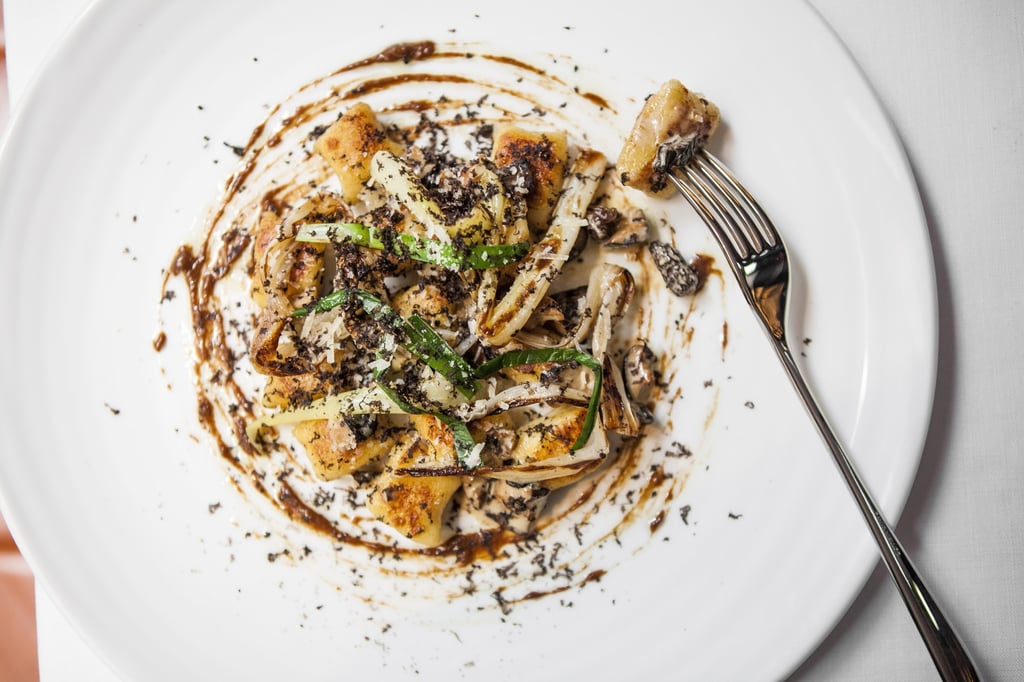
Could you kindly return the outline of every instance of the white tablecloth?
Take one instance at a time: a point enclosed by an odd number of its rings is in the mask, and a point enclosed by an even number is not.
[[[951,0],[887,2],[883,0],[815,0],[811,1],[858,61],[894,122],[908,152],[925,205],[936,262],[940,308],[940,370],[933,422],[919,475],[897,530],[911,555],[961,633],[987,680],[1024,680],[1024,456],[1019,445],[1024,439],[1024,352],[1020,347],[1024,306],[1015,276],[1024,248],[1024,4],[1019,0],[992,0],[983,4]],[[930,680],[937,676],[904,607],[880,567],[835,631],[795,674],[796,680]],[[85,0],[4,0],[11,102],[15,107],[29,80],[85,4]],[[41,682],[116,679],[112,672],[85,646],[43,589],[36,591]]]

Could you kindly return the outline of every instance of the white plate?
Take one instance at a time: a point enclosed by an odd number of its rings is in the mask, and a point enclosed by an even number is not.
[[[468,9],[454,2],[394,2],[352,16],[327,0],[280,4],[99,2],[88,11],[27,94],[0,158],[0,275],[6,292],[0,311],[7,327],[0,351],[4,381],[0,495],[5,516],[40,581],[90,644],[127,679],[273,679],[296,673],[324,678],[454,675],[461,679],[639,678],[646,673],[688,679],[777,679],[796,667],[846,610],[874,563],[876,551],[812,428],[731,281],[709,317],[728,320],[728,344],[688,355],[695,394],[713,376],[718,393],[712,426],[696,446],[699,465],[652,539],[619,559],[600,582],[523,605],[509,614],[455,604],[370,606],[299,561],[267,561],[281,543],[258,537],[266,524],[232,488],[197,423],[185,354],[154,351],[162,272],[177,245],[194,234],[236,159],[223,143],[242,144],[267,111],[301,84],[401,39],[483,41],[515,56],[571,55],[580,85],[612,101],[625,132],[639,100],[665,78],[677,77],[719,103],[727,123],[715,148],[763,202],[786,236],[796,264],[793,343],[821,401],[890,519],[895,520],[910,490],[928,423],[935,372],[936,318],[931,255],[917,193],[899,144],[861,75],[817,16],[804,3],[671,3],[629,14],[610,2],[575,10],[552,4],[541,15],[523,6]],[[689,243],[711,249],[697,220],[678,199],[665,210]],[[697,335],[722,328],[694,320]]]

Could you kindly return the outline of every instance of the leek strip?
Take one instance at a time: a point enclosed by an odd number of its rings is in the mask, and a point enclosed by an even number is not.
[[[495,216],[491,216],[480,202],[472,208],[468,214],[449,224],[444,212],[435,200],[430,198],[428,192],[416,174],[408,165],[389,151],[382,150],[373,155],[370,165],[370,174],[374,181],[392,197],[407,209],[416,223],[423,227],[426,232],[446,242],[459,235],[481,235],[493,226]]]
[[[514,385],[486,398],[456,406],[452,413],[467,423],[500,410],[506,410],[540,403],[557,402],[584,407],[589,404],[589,393],[573,388],[553,385],[549,382],[530,381]]]
[[[595,425],[600,403],[603,369],[601,363],[589,354],[571,349],[559,348],[551,349],[535,349],[515,350],[504,353],[489,360],[477,367],[475,375],[479,378],[486,378],[502,369],[531,364],[550,362],[557,363],[576,362],[592,370],[594,377],[594,387],[588,403],[583,427],[579,436],[570,449],[576,451],[585,446]]]
[[[415,355],[451,382],[467,400],[475,396],[477,385],[473,369],[466,360],[456,353],[446,341],[420,316],[414,314],[408,319],[402,318],[399,314],[373,294],[359,289],[342,288],[319,299],[310,305],[293,311],[292,315],[297,317],[307,315],[313,312],[326,312],[354,298],[359,300],[364,310],[388,332],[403,331],[405,338],[403,344]]]
[[[520,261],[530,248],[527,242],[500,244],[466,245],[460,246],[431,239],[421,238],[405,233],[397,233],[391,246],[384,241],[378,229],[354,222],[336,223],[311,223],[301,226],[295,238],[299,242],[322,243],[345,240],[362,247],[389,251],[401,257],[443,267],[450,270],[488,269],[501,267]]]
[[[547,292],[551,283],[558,277],[574,246],[581,230],[587,223],[585,214],[596,193],[607,166],[606,160],[599,152],[587,151],[580,154],[569,173],[545,237],[534,246],[530,256],[525,259],[508,291],[496,304],[493,299],[494,289],[482,290],[479,299],[478,335],[491,347],[503,347],[523,328]]]
[[[246,427],[246,434],[250,442],[256,444],[259,431],[262,427],[292,424],[309,420],[329,419],[344,415],[367,414],[402,414],[402,408],[389,398],[388,393],[375,386],[354,389],[316,400],[304,407],[265,415],[248,423]]]

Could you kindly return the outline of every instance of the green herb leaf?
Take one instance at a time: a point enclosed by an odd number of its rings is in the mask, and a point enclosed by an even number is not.
[[[352,290],[348,289],[340,289],[320,298],[312,304],[296,309],[291,312],[291,317],[303,317],[316,312],[327,312],[341,305],[349,299]]]
[[[471,245],[460,246],[403,233],[395,234],[394,244],[387,244],[381,237],[380,231],[375,228],[352,222],[338,223],[310,223],[301,226],[296,236],[297,241],[324,243],[334,241],[348,241],[359,246],[381,250],[389,250],[401,257],[436,265],[452,270],[485,269],[501,267],[519,261],[527,252],[530,244],[524,243]]]
[[[452,431],[455,449],[459,463],[468,469],[476,468],[473,461],[477,446],[466,424],[456,418],[437,411],[433,411],[414,405],[403,398],[395,390],[378,379],[377,386],[390,400],[407,414],[420,414],[433,416],[447,425]]]
[[[405,338],[401,341],[411,352],[450,381],[467,400],[474,396],[478,388],[474,371],[467,361],[455,352],[420,315],[413,315],[407,320],[376,296],[361,289],[343,288],[325,296],[310,305],[293,311],[292,316],[304,316],[314,312],[326,312],[352,299],[358,299],[365,311],[388,331],[401,330]]]
[[[589,401],[582,431],[571,449],[575,451],[585,446],[595,425],[599,409],[603,372],[601,363],[589,354],[571,349],[555,348],[553,349],[531,349],[510,351],[494,357],[476,368],[476,377],[485,378],[503,369],[525,365],[550,362],[555,363],[576,362],[592,370],[594,374],[594,387]]]
[[[467,361],[455,352],[448,343],[444,341],[422,317],[413,314],[404,324],[407,337],[407,347],[431,367],[447,378],[468,399],[472,399],[478,389],[474,371]]]

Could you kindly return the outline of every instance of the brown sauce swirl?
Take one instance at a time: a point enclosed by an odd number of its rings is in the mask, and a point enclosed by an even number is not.
[[[240,491],[250,490],[270,501],[284,517],[325,538],[362,552],[362,567],[382,566],[391,577],[415,580],[461,575],[470,567],[491,577],[504,605],[578,588],[602,578],[609,568],[587,565],[603,546],[625,535],[639,517],[650,518],[649,531],[655,533],[667,517],[663,509],[686,481],[685,473],[668,474],[661,466],[645,471],[652,456],[643,439],[614,442],[617,456],[600,472],[561,495],[551,514],[543,515],[529,534],[492,530],[454,533],[438,547],[422,548],[364,529],[374,523],[359,511],[360,502],[315,504],[312,497],[325,491],[342,492],[313,479],[303,461],[275,440],[272,454],[256,448],[245,435],[245,425],[260,409],[244,371],[244,341],[251,313],[233,307],[228,291],[234,274],[253,272],[251,225],[260,209],[284,210],[325,177],[316,174],[277,184],[275,159],[290,149],[301,149],[308,160],[309,129],[361,98],[389,96],[379,111],[417,116],[436,113],[439,127],[455,127],[473,119],[473,110],[455,96],[443,102],[405,94],[407,89],[424,84],[478,86],[482,92],[519,98],[520,111],[544,112],[573,125],[568,113],[545,108],[541,97],[553,95],[594,116],[613,109],[604,97],[579,91],[539,67],[502,55],[476,55],[480,60],[512,74],[503,82],[486,82],[456,71],[469,55],[464,51],[439,48],[433,41],[395,44],[372,56],[347,65],[297,91],[297,100],[275,105],[266,121],[253,129],[238,169],[227,180],[221,200],[211,211],[206,231],[196,244],[184,244],[174,253],[163,288],[172,277],[184,280],[192,324],[198,420],[229,467]],[[362,74],[366,67],[386,63],[407,64],[436,60],[439,69],[428,73],[400,72],[386,76]],[[528,566],[543,554],[557,580],[545,582],[529,578],[530,572],[504,569],[510,562]],[[549,77],[547,93],[520,92],[516,88],[523,74]],[[510,119],[518,114],[494,104],[493,118]],[[327,95],[312,95],[315,85],[331,85]],[[639,328],[651,325],[651,312],[643,311]],[[152,346],[161,351],[167,338],[162,332]],[[703,273],[712,271],[710,258],[696,266]]]

